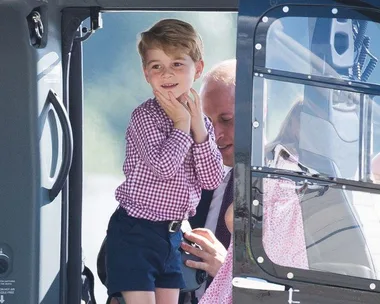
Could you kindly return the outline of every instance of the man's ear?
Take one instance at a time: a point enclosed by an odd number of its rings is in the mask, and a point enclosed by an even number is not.
[[[204,62],[202,59],[200,60],[199,61],[195,63],[196,72],[194,77],[194,81],[199,78],[200,78],[201,75],[203,71],[204,67]]]
[[[230,233],[233,233],[234,214],[234,205],[232,202],[229,207],[227,209],[225,215],[225,222],[226,226]]]

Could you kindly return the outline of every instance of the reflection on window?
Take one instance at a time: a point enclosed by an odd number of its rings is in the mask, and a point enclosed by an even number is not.
[[[380,69],[376,63],[380,57],[380,43],[377,38],[380,34],[380,25],[374,22],[361,20],[295,17],[284,17],[273,22],[268,31],[266,50],[266,68],[311,75],[349,79],[354,81],[375,83],[380,84]]]
[[[380,224],[380,195],[346,190],[325,184],[297,182],[282,178],[265,178],[264,183],[263,210],[263,244],[268,257],[277,264],[285,266],[315,270],[365,278],[380,279]],[[283,158],[279,162],[286,165],[289,161]],[[283,198],[285,192],[287,198]]]
[[[308,168],[311,173],[325,175],[333,177],[372,182],[375,178],[375,174],[380,174],[380,155],[378,160],[379,166],[371,165],[374,158],[380,151],[380,100],[378,96],[370,96],[363,94],[269,80],[265,80],[267,85],[265,100],[268,109],[266,120],[264,124],[268,142],[265,148],[267,166],[273,158],[274,147],[279,144],[283,146],[303,165]]]

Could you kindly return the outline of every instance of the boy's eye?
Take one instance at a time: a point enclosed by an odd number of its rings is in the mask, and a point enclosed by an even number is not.
[[[152,68],[153,69],[159,69],[160,67],[160,65],[156,64],[157,65],[153,65]]]
[[[175,65],[173,66],[177,67],[181,66],[184,64],[177,62],[173,64]]]

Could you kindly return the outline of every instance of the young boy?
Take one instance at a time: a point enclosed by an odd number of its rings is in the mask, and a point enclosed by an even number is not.
[[[203,115],[198,95],[192,88],[193,82],[200,77],[204,66],[202,58],[202,44],[198,35],[190,24],[177,20],[170,19],[160,21],[147,31],[142,33],[138,48],[141,57],[145,78],[153,89],[155,98],[147,100],[133,111],[126,135],[126,157],[123,169],[127,179],[116,189],[116,198],[120,204],[110,220],[107,232],[107,286],[109,296],[121,293],[127,304],[177,304],[180,288],[185,287],[181,272],[181,258],[179,248],[182,239],[181,222],[194,215],[200,199],[201,189],[216,189],[223,179],[222,157],[216,146],[212,124]],[[194,100],[188,95],[191,90]]]

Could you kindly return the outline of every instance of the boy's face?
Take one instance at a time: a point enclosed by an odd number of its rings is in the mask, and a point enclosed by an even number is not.
[[[162,49],[151,49],[146,52],[144,72],[147,82],[151,85],[153,89],[158,91],[168,98],[168,94],[170,91],[174,94],[176,98],[180,97],[183,93],[188,93],[194,82],[197,78],[199,78],[203,70],[204,64],[202,60],[194,62],[191,57],[185,54],[182,54],[174,56],[167,55]]]

